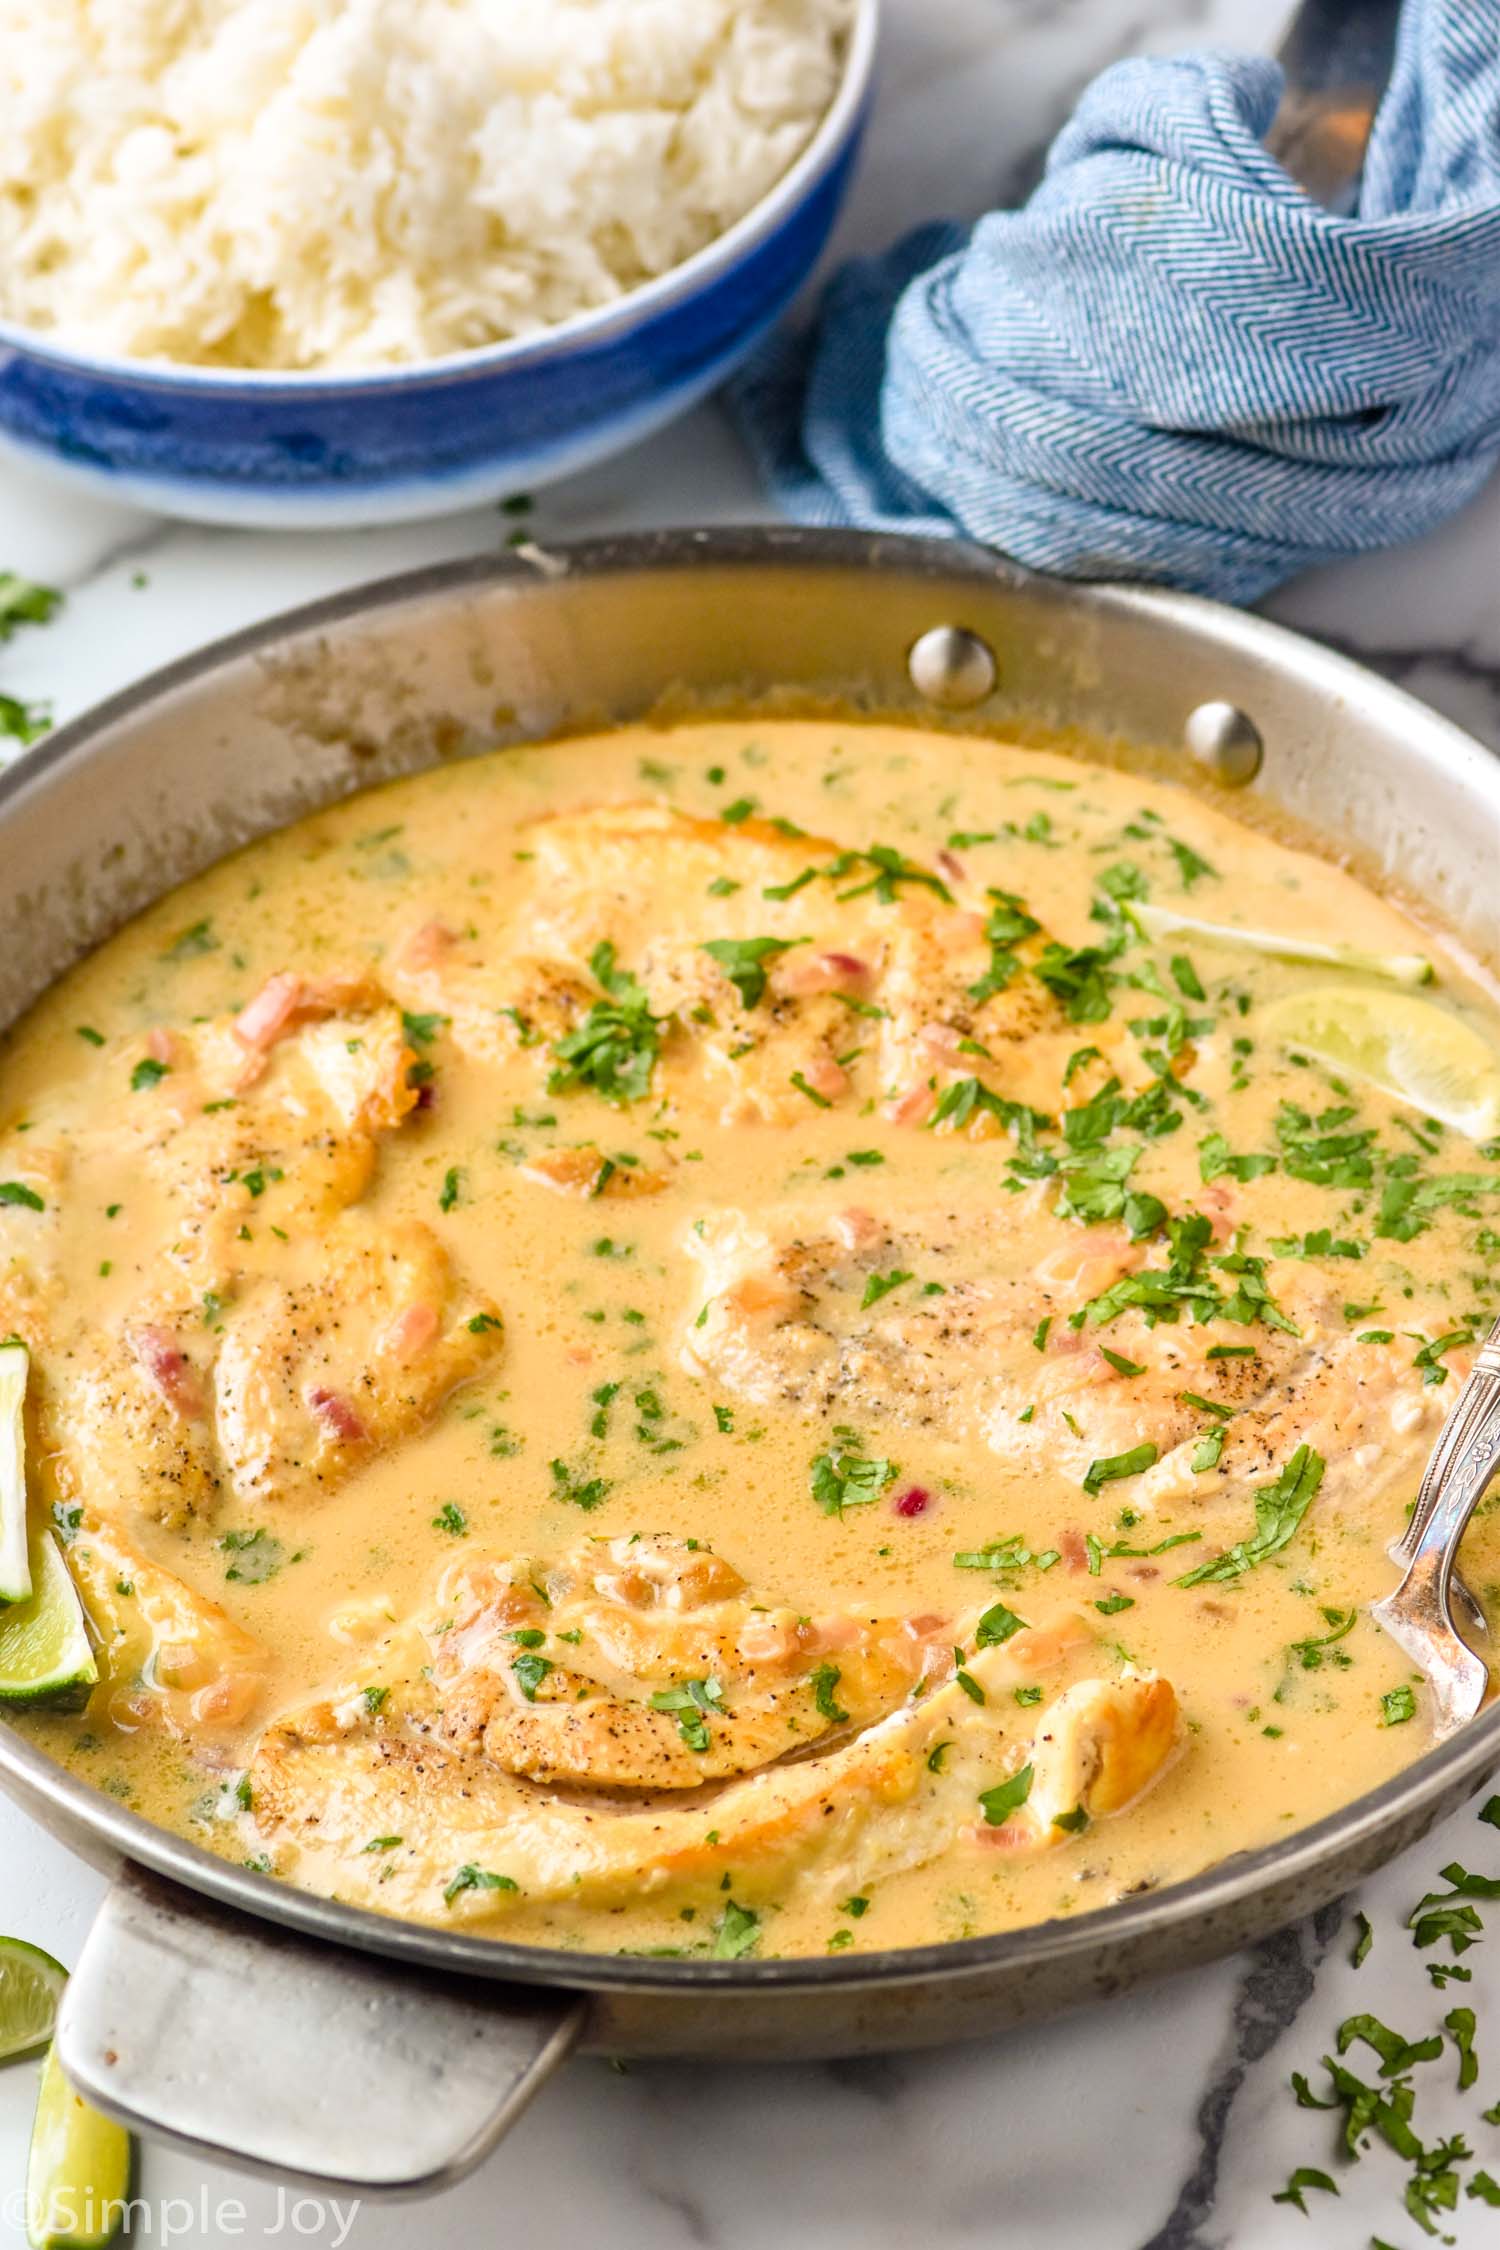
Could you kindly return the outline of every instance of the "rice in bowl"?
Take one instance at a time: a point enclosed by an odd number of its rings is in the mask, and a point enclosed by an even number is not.
[[[836,92],[855,0],[0,0],[0,316],[85,352],[228,369],[353,370],[406,365],[526,335],[616,300],[701,250],[756,205],[807,146]]]

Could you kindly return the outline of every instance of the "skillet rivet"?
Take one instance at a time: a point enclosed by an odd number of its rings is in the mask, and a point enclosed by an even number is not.
[[[908,655],[908,672],[915,689],[927,700],[949,710],[968,709],[983,701],[994,689],[997,677],[996,657],[988,644],[970,629],[945,624],[927,630],[915,641]]]
[[[1230,787],[1245,786],[1258,775],[1264,758],[1264,744],[1259,731],[1243,709],[1225,701],[1208,701],[1191,710],[1184,727],[1185,746],[1196,760],[1212,769],[1218,779]]]

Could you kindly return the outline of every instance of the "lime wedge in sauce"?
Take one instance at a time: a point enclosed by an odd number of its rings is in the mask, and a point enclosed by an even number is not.
[[[1313,988],[1281,999],[1257,1013],[1258,1037],[1330,1065],[1341,1075],[1364,1080],[1478,1143],[1500,1135],[1500,1055],[1464,1020],[1435,1003],[1409,995],[1338,986]]]
[[[1334,942],[1315,941],[1272,931],[1214,923],[1148,902],[1128,901],[1123,909],[1141,936],[1153,941],[1188,940],[1297,963],[1338,968],[1382,978],[1401,985],[1416,986],[1434,981],[1432,962],[1417,954],[1376,954]]]
[[[52,2049],[43,2066],[27,2171],[27,2232],[32,2250],[102,2250],[120,2233],[130,2196],[134,2149],[129,2132],[90,2107],[69,2085]]]
[[[89,1640],[82,1607],[54,1535],[44,1531],[31,1547],[31,1567],[34,1589],[30,1598],[0,1610],[0,1703],[29,1703],[61,1699],[80,1694],[97,1683],[98,1673]]]
[[[32,1592],[28,1553],[23,1411],[29,1368],[29,1353],[23,1344],[13,1340],[0,1346],[0,1605],[24,1601]]]
[[[66,1974],[59,1963],[41,1949],[20,1939],[0,1937],[0,2063],[38,2052],[50,2040]]]

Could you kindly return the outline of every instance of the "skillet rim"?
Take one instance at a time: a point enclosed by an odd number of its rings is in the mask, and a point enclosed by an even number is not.
[[[991,1935],[853,1955],[732,1961],[570,1951],[433,1928],[328,1899],[229,1861],[148,1821],[59,1764],[0,1715],[0,1784],[32,1818],[43,1805],[56,1820],[42,1822],[78,1856],[77,1831],[103,1842],[114,1855],[252,1918],[398,1963],[536,1988],[671,1996],[708,1990],[756,1994],[883,1989],[1035,1967],[1130,1944],[1200,1917],[1221,1915],[1271,1884],[1313,1881],[1338,1855],[1370,1842],[1386,1822],[1433,1819],[1467,1777],[1478,1791],[1500,1766],[1499,1698],[1451,1741],[1428,1750],[1402,1773],[1282,1840],[1223,1860],[1188,1879],[1099,1908]],[[0,835],[8,808],[123,722],[141,718],[159,701],[261,653],[356,618],[508,584],[543,591],[546,581],[711,568],[801,567],[887,571],[940,585],[1026,592],[1067,614],[1115,613],[1155,620],[1190,641],[1226,647],[1391,718],[1424,738],[1424,755],[1500,800],[1500,766],[1476,739],[1365,667],[1284,626],[1195,597],[1143,586],[1066,582],[1037,575],[971,542],[771,525],[609,535],[445,562],[390,576],[279,612],[152,671],[81,714],[0,771]]]

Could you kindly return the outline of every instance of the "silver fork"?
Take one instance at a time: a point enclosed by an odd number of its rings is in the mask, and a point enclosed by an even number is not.
[[[1456,1555],[1473,1512],[1500,1468],[1500,1322],[1496,1320],[1440,1434],[1404,1535],[1391,1549],[1392,1557],[1408,1565],[1394,1593],[1372,1605],[1371,1614],[1427,1676],[1433,1691],[1435,1735],[1443,1740],[1477,1714],[1487,1694],[1490,1670],[1459,1633],[1452,1611],[1455,1599],[1466,1624],[1476,1636],[1488,1636],[1484,1612],[1455,1571]]]

